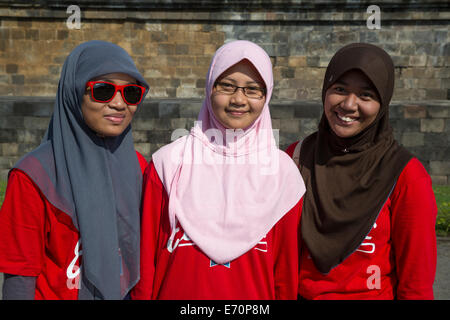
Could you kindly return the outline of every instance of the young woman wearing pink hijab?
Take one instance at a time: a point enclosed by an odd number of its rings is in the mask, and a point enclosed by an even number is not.
[[[297,230],[300,217],[299,202],[305,191],[304,183],[294,163],[287,154],[278,149],[273,135],[269,107],[273,86],[272,64],[266,52],[254,43],[246,41],[233,41],[219,48],[213,58],[206,79],[206,96],[197,121],[189,134],[160,149],[155,153],[145,173],[142,206],[141,263],[141,279],[132,292],[132,299],[297,299],[298,265]]]

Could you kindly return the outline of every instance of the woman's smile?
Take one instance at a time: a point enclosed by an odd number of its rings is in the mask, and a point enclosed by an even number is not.
[[[225,112],[231,116],[234,117],[242,117],[248,114],[249,112],[250,111],[241,110],[229,109],[225,109]]]
[[[349,126],[353,124],[360,119],[359,118],[359,117],[350,116],[346,116],[339,113],[340,112],[335,112],[335,114],[337,118],[337,121],[341,124],[339,125]]]
[[[125,114],[119,113],[115,113],[117,114],[113,114],[105,115],[104,118],[116,124],[121,124],[123,122],[125,118]]]

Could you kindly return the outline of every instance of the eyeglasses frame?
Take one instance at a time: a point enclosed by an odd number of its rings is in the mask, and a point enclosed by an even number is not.
[[[234,87],[234,91],[229,93],[221,91],[217,91],[219,92],[228,95],[232,95],[236,93],[238,89],[242,89],[243,93],[247,98],[254,99],[258,99],[260,100],[265,97],[266,93],[267,93],[265,88],[261,88],[260,90],[261,90],[263,94],[262,96],[258,98],[254,97],[250,97],[246,94],[246,90],[244,90],[250,87],[242,87],[234,85],[235,84],[221,82],[217,82],[214,84],[214,88],[215,88],[221,83],[229,85],[233,87]]]
[[[90,97],[96,102],[103,103],[107,103],[114,99],[114,98],[119,90],[122,98],[127,105],[137,105],[141,102],[146,89],[146,88],[137,84],[128,84],[120,85],[116,84],[106,81],[88,81],[86,84],[86,90],[89,86],[91,92]],[[103,83],[110,84],[114,86],[115,90],[111,98],[105,101],[99,100],[95,98],[93,92],[94,88],[94,84],[96,84],[97,83]],[[123,89],[129,86],[135,86],[139,87],[142,91],[141,96],[138,102],[136,103],[129,103],[126,99],[124,95]]]

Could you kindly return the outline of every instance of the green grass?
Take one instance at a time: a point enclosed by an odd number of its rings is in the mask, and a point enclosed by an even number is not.
[[[6,181],[0,180],[0,207],[2,203],[3,203],[5,191],[6,190],[6,186],[7,182]]]
[[[450,236],[450,186],[434,186],[433,188],[437,204],[438,210],[438,214],[436,224],[436,231],[437,235],[442,236]],[[0,181],[0,207],[3,202],[4,198],[4,194],[6,189],[6,181]]]
[[[433,188],[437,204],[438,210],[438,214],[436,224],[436,231],[438,235],[443,236],[450,236],[450,186],[434,186]]]

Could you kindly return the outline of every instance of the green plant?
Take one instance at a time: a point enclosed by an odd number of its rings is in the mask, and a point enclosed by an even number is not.
[[[2,180],[0,180],[0,208],[2,204],[4,199],[4,196],[6,189],[7,182]]]
[[[438,235],[442,236],[446,236],[450,235],[450,186],[434,186],[433,189],[435,196],[438,209],[438,214],[436,224],[436,231]]]

